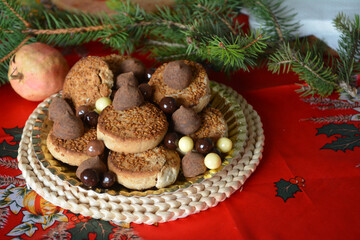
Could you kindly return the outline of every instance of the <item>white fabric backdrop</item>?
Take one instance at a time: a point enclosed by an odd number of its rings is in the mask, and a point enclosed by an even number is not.
[[[299,20],[302,26],[301,27],[298,34],[301,36],[313,35],[326,42],[328,46],[336,50],[338,46],[338,41],[340,34],[334,27],[332,22],[339,12],[342,12],[352,19],[355,14],[360,14],[360,0],[285,0],[284,3],[289,9],[294,9],[294,12],[297,12],[296,20]],[[257,28],[262,24],[257,22],[251,15],[249,19],[251,27]]]

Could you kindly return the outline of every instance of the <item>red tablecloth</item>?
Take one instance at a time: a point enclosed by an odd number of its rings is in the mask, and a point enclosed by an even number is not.
[[[330,129],[345,128],[360,129],[357,121],[331,123],[324,120],[348,120],[350,116],[358,113],[354,110],[318,109],[317,105],[306,102],[295,93],[297,77],[291,74],[281,75],[273,75],[264,69],[257,69],[250,72],[240,72],[232,76],[230,81],[222,73],[210,73],[211,80],[224,83],[239,92],[254,108],[260,115],[265,133],[265,146],[261,162],[257,169],[246,182],[242,190],[236,192],[223,202],[205,211],[175,221],[153,225],[124,224],[120,226],[107,222],[84,217],[56,207],[43,199],[30,189],[26,189],[26,185],[16,164],[16,151],[25,122],[38,103],[26,101],[17,95],[8,84],[0,87],[1,118],[0,125],[0,239],[18,238],[27,239],[31,237],[37,239],[79,239],[83,236],[92,239],[114,238],[119,239],[288,239],[360,239],[360,162],[359,153],[360,131],[350,134],[339,130],[333,136]],[[71,65],[84,54],[103,55],[110,52],[95,44],[89,44],[81,48],[63,51]],[[349,143],[345,151],[337,150],[329,144],[336,140]],[[306,182],[297,184],[292,179],[296,177]],[[291,189],[286,194],[280,190]],[[151,61],[145,61],[147,65],[151,67]]]

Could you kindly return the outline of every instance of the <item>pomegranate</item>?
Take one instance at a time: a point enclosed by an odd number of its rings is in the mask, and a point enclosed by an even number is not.
[[[21,47],[12,57],[10,60],[8,75],[10,83],[15,92],[25,99],[32,101],[40,101],[61,90],[62,89],[66,74],[68,73],[69,69],[68,63],[58,50],[48,45],[41,43],[33,43]]]

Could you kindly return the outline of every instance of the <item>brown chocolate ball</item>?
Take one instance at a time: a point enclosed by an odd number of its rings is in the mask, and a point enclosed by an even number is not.
[[[202,154],[189,151],[182,159],[182,167],[183,173],[185,177],[194,177],[204,173],[207,169],[204,163],[204,157]]]
[[[189,86],[192,80],[192,70],[190,66],[188,65],[183,61],[174,61],[167,64],[164,70],[163,77],[164,83],[171,88],[178,90],[181,90]]]
[[[89,113],[89,112],[93,110],[89,107],[91,106],[84,105],[79,106],[76,110],[76,116],[83,120],[84,120],[85,114]]]
[[[100,140],[91,140],[87,145],[87,155],[92,156],[90,157],[98,156],[104,153],[105,147],[104,142]]]
[[[145,100],[150,101],[151,101],[153,96],[154,90],[148,83],[143,83],[138,86],[138,87],[142,94]]]

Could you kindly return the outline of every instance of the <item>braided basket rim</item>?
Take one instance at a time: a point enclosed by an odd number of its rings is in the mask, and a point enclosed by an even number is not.
[[[73,212],[99,219],[108,220],[119,222],[153,224],[159,222],[166,222],[171,221],[188,216],[215,206],[226,199],[237,190],[242,188],[245,182],[256,169],[261,160],[265,139],[261,121],[259,116],[240,94],[228,87],[222,86],[231,94],[235,94],[237,100],[243,109],[249,129],[249,136],[245,146],[245,150],[243,154],[233,159],[233,161],[211,178],[207,179],[203,182],[194,184],[190,188],[180,189],[175,192],[168,192],[161,195],[147,196],[115,196],[104,193],[100,194],[90,190],[86,190],[80,187],[72,186],[51,173],[48,169],[44,169],[37,159],[32,147],[31,136],[32,128],[36,119],[37,109],[41,109],[41,103],[33,112],[26,123],[24,129],[18,152],[19,167],[28,185],[46,200],[56,205]]]

